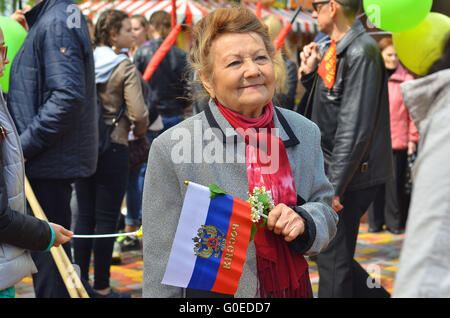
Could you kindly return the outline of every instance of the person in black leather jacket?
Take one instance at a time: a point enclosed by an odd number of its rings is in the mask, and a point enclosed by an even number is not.
[[[185,73],[187,66],[186,52],[175,45],[172,46],[156,69],[148,83],[150,90],[149,95],[151,108],[156,107],[159,113],[162,117],[164,126],[163,131],[178,123],[183,120],[184,108],[188,107],[186,74]],[[134,53],[133,58],[134,63],[140,72],[144,74],[147,66],[151,59],[171,30],[171,18],[170,14],[164,11],[156,11],[150,18],[149,24],[154,39],[144,44]]]
[[[49,221],[60,224],[66,228],[70,228],[71,218],[70,202],[72,191],[71,183],[76,179],[90,176],[95,172],[98,152],[98,135],[94,70],[94,63],[90,36],[87,25],[78,7],[73,0],[35,0],[36,5],[25,15],[30,30],[21,48],[15,57],[11,68],[10,87],[8,98],[8,106],[17,128],[26,162],[26,173],[37,198]],[[65,297],[69,296],[50,253],[31,253],[39,272],[33,276],[36,297]],[[70,258],[70,244],[63,244],[64,249]]]
[[[326,173],[335,189],[335,194],[332,207],[338,212],[340,218],[337,235],[328,248],[317,257],[320,278],[319,289],[319,297],[356,297],[375,296],[380,297],[389,295],[381,288],[369,289],[367,285],[367,274],[354,259],[354,255],[360,219],[382,185],[393,176],[389,115],[389,105],[387,91],[387,75],[377,43],[368,35],[360,21],[354,19],[360,7],[359,0],[332,0],[316,3],[313,16],[318,22],[319,30],[329,35],[336,45],[336,67],[333,84],[326,86],[322,76],[318,73],[318,67],[321,60],[317,43],[307,45],[301,55],[302,84],[309,90],[313,90],[312,120],[318,125],[321,131]]]

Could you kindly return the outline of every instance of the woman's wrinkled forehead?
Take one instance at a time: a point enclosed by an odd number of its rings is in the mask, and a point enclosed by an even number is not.
[[[229,52],[237,52],[250,41],[254,43],[260,44],[267,52],[267,49],[264,44],[264,42],[261,36],[254,32],[249,32],[247,33],[226,33],[220,34],[211,42],[211,46],[209,52],[211,54],[212,49]],[[238,45],[236,45],[236,41],[238,41]],[[233,42],[233,46],[229,45]]]
[[[224,59],[229,57],[242,55],[244,48],[249,48],[248,43],[252,43],[252,46],[250,46],[250,51],[254,52],[254,53],[262,51],[272,57],[262,37],[258,33],[252,32],[246,33],[226,33],[218,34],[211,42],[211,44],[208,48],[207,60],[208,68],[212,68],[214,60],[212,59],[219,57]],[[251,41],[252,38],[255,41]]]

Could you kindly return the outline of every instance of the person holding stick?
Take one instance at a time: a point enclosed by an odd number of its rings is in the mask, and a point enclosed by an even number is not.
[[[69,241],[74,233],[57,224],[41,220],[26,214],[26,204],[24,190],[24,160],[17,131],[8,111],[5,101],[1,94],[0,99],[0,156],[1,160],[0,173],[0,248],[3,252],[0,256],[0,298],[12,298],[16,295],[14,285],[24,277],[37,272],[36,267],[27,250],[47,251],[53,246],[59,246]],[[5,65],[9,63],[7,55],[7,48],[2,30],[0,27],[0,78],[5,70]]]
[[[96,113],[96,101],[94,63],[90,35],[85,19],[73,0],[34,0],[35,6],[25,14],[29,32],[20,50],[12,62],[8,100],[8,108],[19,133],[22,151],[26,161],[26,174],[39,203],[49,221],[71,229],[71,208],[72,184],[76,179],[91,176],[96,170],[98,147],[98,131]],[[61,278],[51,253],[31,253],[39,273],[32,275],[36,298],[69,297],[64,282]],[[70,243],[62,245],[67,256],[71,257]]]

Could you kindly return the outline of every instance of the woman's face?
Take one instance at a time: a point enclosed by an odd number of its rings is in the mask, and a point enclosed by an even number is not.
[[[131,19],[132,32],[133,32],[135,39],[135,46],[139,47],[147,41],[147,37],[146,30],[139,19]]]
[[[129,49],[133,47],[134,45],[134,35],[132,31],[132,29],[131,22],[129,18],[122,20],[122,26],[118,34],[114,33],[111,36],[112,42],[116,49],[120,50],[124,48]]]
[[[399,64],[399,59],[396,53],[395,49],[393,45],[389,45],[389,46],[385,48],[382,52],[382,54],[385,64],[386,69],[391,70],[393,70],[397,68]]]
[[[264,106],[268,104],[272,99],[274,92],[275,82],[275,78],[272,60],[267,51],[261,37],[255,33],[238,34],[234,33],[228,33],[219,36],[212,43],[209,56],[212,67],[212,75],[200,73],[201,78],[204,85],[211,97],[216,98],[224,106],[240,113],[248,117],[256,117],[260,115]]]

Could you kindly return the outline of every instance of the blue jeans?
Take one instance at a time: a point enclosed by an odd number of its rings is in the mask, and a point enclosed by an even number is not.
[[[129,176],[129,181],[127,191],[127,213],[125,217],[125,225],[131,226],[140,225],[142,218],[142,200],[144,181],[146,171],[147,163],[144,163],[141,168],[130,171]],[[159,134],[181,122],[184,118],[183,114],[178,116],[168,117],[162,117],[164,128],[159,132],[155,132],[147,131],[147,137],[151,143]]]
[[[127,213],[125,217],[125,225],[132,226],[136,226],[141,224],[142,214],[141,203],[142,205],[142,194],[143,188],[141,187],[142,183],[138,180],[141,178],[140,171],[141,173],[141,168],[137,168],[129,172],[129,181],[127,191],[126,203],[127,207]]]
[[[162,117],[163,127],[161,133],[170,128],[176,125],[182,121],[183,121],[184,117],[184,115],[176,115],[178,116],[166,117]]]
[[[131,226],[140,225],[142,218],[142,202],[143,188],[146,169],[148,163],[144,163],[141,168],[136,169],[129,172],[129,179],[127,191],[127,196],[126,200],[127,208],[127,213],[125,217],[125,225]],[[147,136],[150,142],[158,136],[158,132],[147,131]]]

